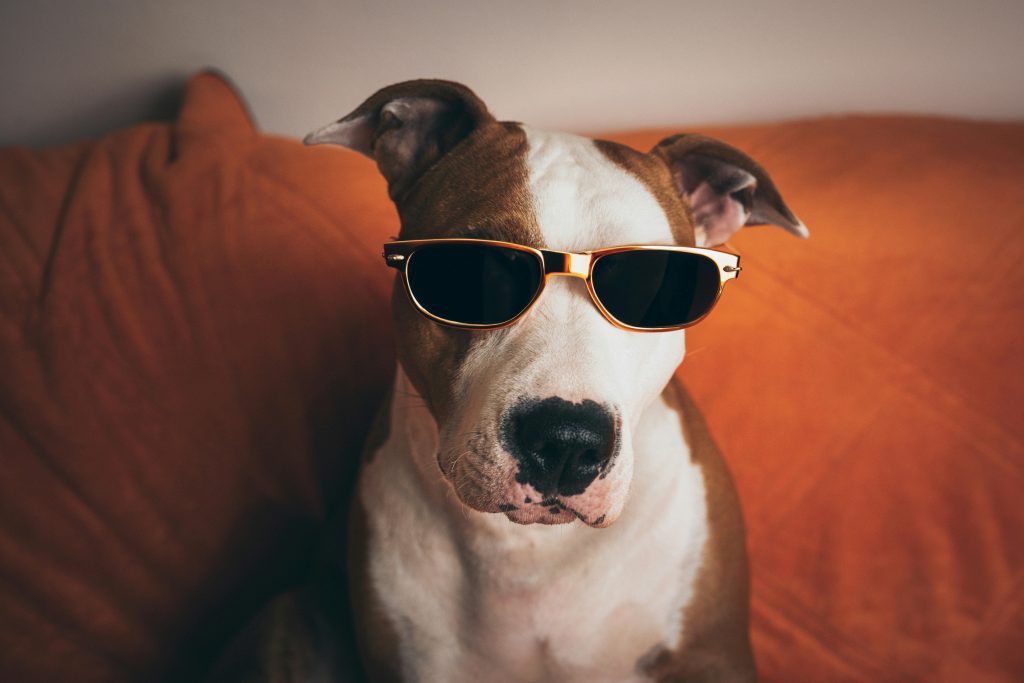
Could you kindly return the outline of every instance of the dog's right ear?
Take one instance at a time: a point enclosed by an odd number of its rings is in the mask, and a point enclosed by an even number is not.
[[[799,237],[806,238],[809,231],[788,207],[765,169],[742,151],[716,139],[694,134],[680,134],[662,140],[651,152],[668,164],[677,193],[690,208],[695,225],[696,245],[710,247],[722,244],[745,225],[774,224]]]
[[[373,159],[388,183],[390,197],[399,200],[424,172],[481,124],[494,119],[484,104],[469,88],[454,82],[439,80],[413,80],[391,85],[379,91],[348,115],[307,135],[303,142],[308,145],[328,143],[348,147]]]

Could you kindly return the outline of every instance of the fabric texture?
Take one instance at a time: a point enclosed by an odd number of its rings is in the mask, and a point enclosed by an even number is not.
[[[195,76],[177,122],[137,126],[96,141],[42,151],[0,150],[0,677],[18,682],[191,680],[262,602],[300,579],[326,518],[346,502],[356,455],[393,369],[388,304],[393,274],[380,264],[380,243],[397,232],[397,220],[374,164],[350,152],[259,134],[232,86],[215,73]],[[734,472],[747,519],[753,581],[752,626],[756,657],[764,681],[1016,681],[1024,675],[1024,405],[1019,354],[1024,345],[1024,125],[903,117],[842,117],[757,126],[699,129],[745,149],[768,168],[784,196],[812,232],[805,242],[770,227],[746,230],[733,240],[745,267],[708,320],[688,332],[688,357],[680,369]],[[613,135],[642,150],[678,130]]]

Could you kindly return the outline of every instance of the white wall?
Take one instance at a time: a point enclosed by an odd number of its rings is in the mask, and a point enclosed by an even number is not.
[[[849,0],[729,0],[621,2],[570,0],[484,2],[387,0],[0,0],[0,143],[48,144],[100,133],[148,117],[168,115],[182,81],[192,71],[211,64],[227,72],[241,86],[264,130],[297,136],[348,111],[381,85],[413,77],[445,77],[466,82],[485,98],[499,117],[582,131],[659,124],[762,120],[852,111],[923,112],[991,118],[1024,118],[1024,3],[1020,0]]]

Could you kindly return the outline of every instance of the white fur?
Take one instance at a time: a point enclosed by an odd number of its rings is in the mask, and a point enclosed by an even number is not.
[[[528,165],[530,186],[536,214],[547,248],[577,252],[625,244],[674,244],[673,233],[663,209],[647,187],[627,171],[607,158],[591,139],[563,133],[551,132],[524,127],[529,143]]]
[[[702,473],[690,460],[678,414],[659,399],[651,404],[640,422],[635,443],[637,462],[633,478],[634,496],[618,521],[608,529],[593,529],[578,523],[554,526],[514,524],[503,516],[469,511],[455,498],[433,461],[438,438],[435,422],[399,368],[388,440],[362,472],[359,494],[369,520],[371,590],[382,599],[385,613],[399,636],[403,678],[412,681],[512,681],[619,682],[644,679],[636,670],[638,658],[661,647],[673,648],[682,632],[683,607],[689,602],[707,534],[706,505]]]
[[[504,332],[488,336],[471,351],[453,382],[460,403],[459,415],[440,427],[441,460],[464,502],[493,510],[472,499],[475,492],[485,491],[498,497],[489,502],[521,505],[526,497],[539,504],[540,496],[525,495],[514,479],[517,463],[501,448],[496,436],[506,408],[521,397],[543,398],[557,396],[576,403],[587,399],[606,405],[621,418],[620,447],[608,476],[593,485],[580,499],[562,501],[590,522],[603,516],[606,523],[613,522],[625,504],[633,461],[632,435],[646,406],[659,394],[685,355],[684,331],[649,334],[621,330],[604,319],[588,295],[585,283],[578,278],[552,277],[531,312]],[[636,178],[607,158],[589,138],[527,129],[529,189],[545,246],[558,250],[581,251],[626,244],[673,244],[673,233],[665,213],[650,191]],[[509,514],[519,521],[573,522],[570,512],[554,516],[538,505]]]
[[[358,492],[368,515],[371,587],[398,635],[404,678],[421,681],[641,681],[636,662],[646,654],[677,644],[707,536],[706,501],[701,471],[691,463],[678,414],[658,397],[685,353],[683,332],[647,334],[618,330],[600,315],[579,278],[555,277],[529,315],[504,331],[490,333],[472,348],[453,381],[458,408],[445,424],[437,425],[400,367],[397,375],[389,439],[363,471]],[[605,157],[590,139],[528,130],[529,189],[546,247],[575,252],[624,244],[672,244],[672,232],[662,208],[642,183]],[[516,464],[497,439],[502,414],[523,396],[598,401],[620,415],[620,449],[606,479],[566,503],[583,505],[581,519],[597,526],[600,512],[616,523],[603,530],[585,526],[568,513],[553,516],[542,506],[522,506],[524,489],[513,481]],[[504,499],[521,507],[508,515],[471,511],[464,503],[488,510]],[[562,522],[554,526],[510,522]]]

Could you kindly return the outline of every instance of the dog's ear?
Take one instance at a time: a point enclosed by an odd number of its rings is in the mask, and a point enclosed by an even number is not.
[[[390,196],[396,201],[409,189],[418,177],[482,123],[494,120],[484,104],[469,88],[457,83],[439,80],[414,80],[391,85],[379,91],[348,115],[309,134],[304,140],[305,144],[336,144],[350,148],[373,159],[388,183]]]
[[[691,208],[698,246],[713,246],[722,244],[745,225],[772,224],[779,226],[799,237],[807,238],[808,230],[786,205],[766,171],[755,161],[741,151],[716,139],[694,134],[681,134],[664,139],[653,148],[652,154],[663,159],[670,169],[676,191]]]

